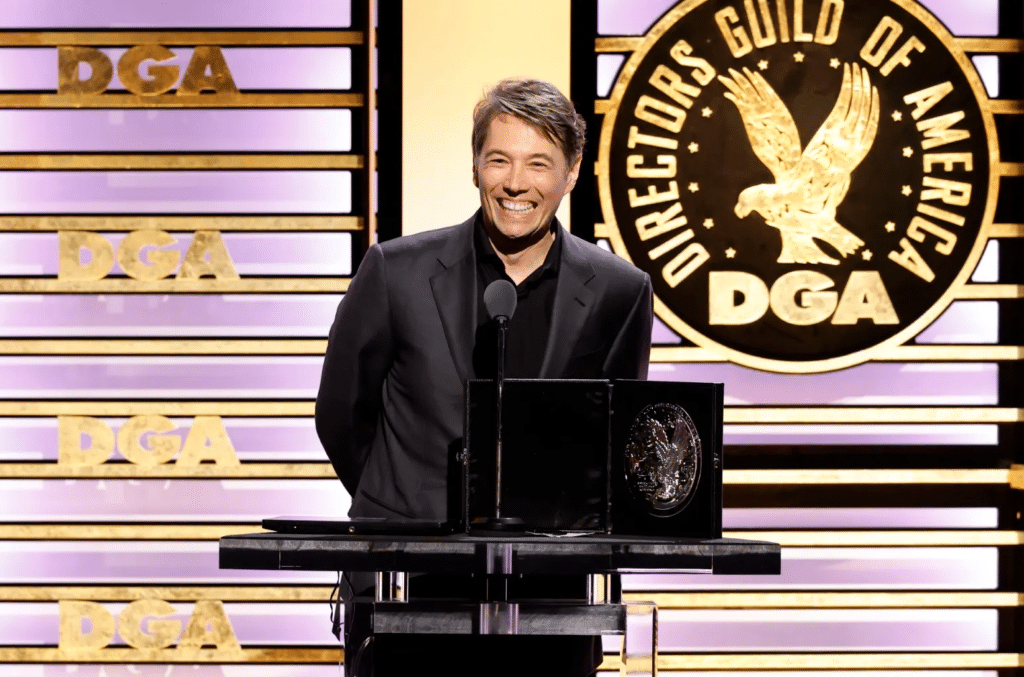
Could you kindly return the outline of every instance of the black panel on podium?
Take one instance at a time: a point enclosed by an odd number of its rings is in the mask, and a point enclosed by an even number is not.
[[[503,408],[502,517],[520,518],[529,531],[579,531],[702,538],[721,538],[721,462],[723,389],[721,384],[590,380],[514,380],[504,381]],[[488,380],[467,381],[464,448],[451,458],[449,517],[470,528],[474,521],[493,516],[495,491],[495,382]]]

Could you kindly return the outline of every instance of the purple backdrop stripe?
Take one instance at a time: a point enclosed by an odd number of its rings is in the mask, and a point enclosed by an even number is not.
[[[49,399],[104,398],[152,398],[191,401],[200,399],[233,398],[276,399],[316,398],[323,358],[318,356],[200,357],[10,357],[0,356],[0,398]]]
[[[198,171],[42,172],[8,171],[0,172],[0,200],[6,214],[143,214],[166,213],[186,214],[243,213],[285,214],[322,213],[346,214],[352,210],[352,176],[350,171]]]
[[[222,47],[223,55],[236,86],[243,92],[255,90],[348,90],[352,87],[351,68],[351,47]],[[58,53],[56,47],[44,48],[0,48],[0,90],[26,90],[57,91]],[[176,57],[158,64],[148,61],[139,68],[139,75],[148,80],[148,69],[153,66],[177,66],[179,70],[178,78],[171,90],[175,90],[179,87],[194,50],[184,47],[170,47]],[[101,48],[114,65],[128,48]],[[108,91],[124,90],[115,68],[112,82],[107,86]]]
[[[298,515],[334,515],[341,519],[348,511],[351,500],[337,479],[313,480],[119,480],[98,480],[0,480],[0,513],[5,521],[38,523],[141,522],[260,522],[268,513]],[[69,513],[65,508],[74,505],[76,510]]]
[[[892,444],[915,445],[994,445],[998,443],[998,425],[944,424],[930,425],[896,424],[888,425],[843,425],[727,425],[724,429],[724,444],[729,445],[887,445]]]
[[[337,295],[239,295],[0,295],[0,336],[7,337],[207,337],[299,337],[326,338],[341,296]]]
[[[0,110],[0,152],[131,152],[135,151],[276,152],[343,152],[352,150],[352,111],[348,109],[251,109],[229,110],[203,109],[135,110],[87,110]]]
[[[676,0],[598,0],[598,33],[604,35],[641,35],[666,11],[677,4]],[[965,11],[964,0],[917,0],[945,23],[954,35],[972,36],[977,35],[996,35],[998,31],[998,0],[975,0],[970,3],[970,11]]]
[[[76,585],[85,584],[108,585],[131,585],[252,584],[283,585],[306,583],[333,585],[336,579],[336,572],[293,571],[219,570],[218,542],[78,541],[0,541],[0,585]],[[246,533],[241,526],[238,533]]]
[[[130,397],[185,398],[232,397],[293,398],[315,397],[322,363],[320,356],[212,356],[190,357],[164,356],[0,356],[0,397],[33,398],[95,397]],[[655,379],[727,383],[727,404],[816,405],[983,405],[996,403],[997,370],[993,364],[924,364],[869,364],[842,371],[810,376],[790,376],[762,373],[727,364],[697,365],[652,365],[651,376]]]
[[[633,574],[623,576],[623,590],[838,590],[995,590],[998,584],[996,548],[785,548],[782,553],[782,576],[711,576],[703,574]],[[296,582],[334,583],[333,572],[219,570],[217,542],[95,541],[0,541],[0,583],[8,585],[103,584],[165,584],[186,585],[203,583],[258,582],[286,585]]]
[[[986,363],[967,364],[947,363],[871,363],[840,371],[811,375],[789,375],[768,373],[726,363],[705,364],[652,364],[650,371],[651,380],[673,381],[724,382],[726,404],[785,404],[794,405],[817,404],[850,405],[977,405],[998,403],[997,365]]]
[[[290,0],[286,3],[275,0],[178,0],[172,2],[140,2],[136,0],[92,0],[88,2],[69,2],[65,0],[0,0],[0,28],[8,29],[85,28],[239,28],[256,27],[279,28],[324,28],[347,27],[351,22],[350,0]]]
[[[701,574],[638,574],[623,576],[623,590],[651,590],[674,591],[701,590],[825,590],[845,591],[868,590],[995,590],[998,586],[998,548],[962,548],[783,548],[781,576],[709,576]]]
[[[297,462],[327,461],[322,449],[311,418],[241,418],[223,417],[222,422],[238,458],[243,462],[264,462],[268,461]],[[0,461],[40,462],[57,460],[57,418],[0,418]],[[187,438],[192,428],[193,418],[170,418],[177,429],[169,434]],[[115,432],[123,426],[127,419],[102,418],[103,423]],[[116,449],[111,459],[118,460],[124,458]]]
[[[240,276],[274,276],[283,275],[306,276],[322,275],[331,276],[346,276],[352,273],[351,259],[352,235],[344,232],[324,233],[291,232],[287,233],[223,233],[223,242]],[[18,276],[57,275],[59,254],[58,235],[54,233],[0,233],[0,276]],[[156,248],[162,251],[178,251],[182,261],[193,239],[193,233],[176,232],[172,234],[177,244]],[[103,236],[116,251],[124,237],[125,233],[108,233]],[[123,274],[122,267],[115,261],[111,274]],[[143,257],[143,262],[153,248],[145,247]]]
[[[659,649],[667,652],[758,651],[772,650],[789,651],[983,651],[996,650],[997,612],[993,609],[857,609],[853,610],[728,610],[660,611],[658,615]],[[319,646],[336,644],[324,603],[225,603],[223,608],[241,645],[279,645]],[[8,644],[23,646],[55,645],[58,641],[58,603],[0,603],[0,633]],[[180,621],[183,630],[194,607],[192,602],[172,602],[177,613],[166,618]],[[101,603],[114,616],[120,615],[127,603]],[[125,645],[120,635],[116,635],[110,646]]]

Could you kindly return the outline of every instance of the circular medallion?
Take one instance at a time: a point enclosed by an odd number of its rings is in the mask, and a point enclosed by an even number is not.
[[[630,430],[624,456],[624,473],[630,494],[650,515],[662,517],[672,516],[686,507],[695,492],[700,477],[701,467],[700,440],[691,418],[683,408],[673,404],[660,403],[645,407],[636,418]]]
[[[995,209],[998,152],[986,92],[969,58],[939,21],[912,0],[857,2],[832,0],[687,0],[674,7],[653,27],[621,70],[602,128],[599,181],[603,213],[614,251],[652,275],[657,315],[683,337],[743,365],[780,372],[807,373],[853,366],[918,334],[952,302],[980,259]]]

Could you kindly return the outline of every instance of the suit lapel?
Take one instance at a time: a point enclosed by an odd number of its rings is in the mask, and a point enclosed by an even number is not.
[[[455,368],[461,382],[473,377],[472,353],[477,321],[477,277],[473,245],[474,216],[456,228],[455,234],[437,258],[442,270],[430,279],[431,288]]]
[[[580,335],[584,324],[593,306],[595,293],[586,285],[596,276],[593,267],[571,235],[562,229],[563,245],[550,330],[540,374],[540,378],[557,378],[562,375]]]

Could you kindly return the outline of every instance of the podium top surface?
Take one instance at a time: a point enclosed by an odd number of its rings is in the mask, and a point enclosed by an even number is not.
[[[459,534],[439,536],[355,535],[309,535],[258,533],[226,536],[219,539],[220,568],[225,569],[352,571],[400,571],[418,573],[488,573],[499,559],[506,574],[571,574],[645,572],[665,572],[753,575],[780,574],[781,550],[777,543],[737,539],[676,539],[661,537],[635,537],[599,534],[565,537],[496,534],[487,536]]]

